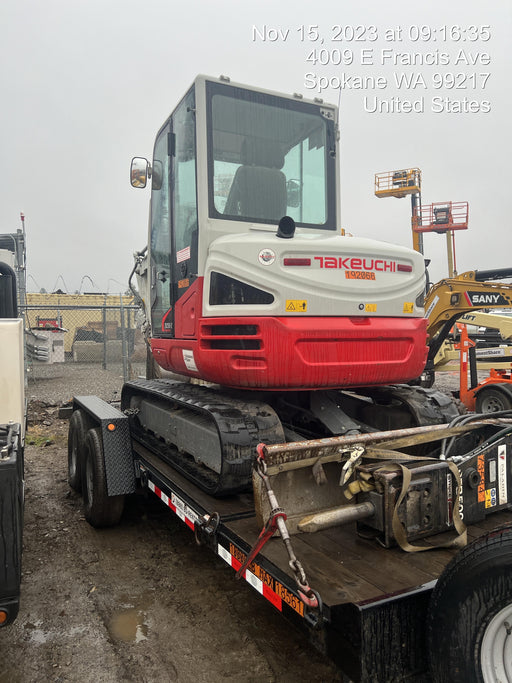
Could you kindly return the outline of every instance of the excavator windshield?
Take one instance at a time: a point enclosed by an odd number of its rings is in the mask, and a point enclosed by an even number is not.
[[[332,110],[314,104],[249,90],[224,84],[209,82],[207,86],[208,122],[209,212],[211,218],[276,224],[285,214],[291,216],[298,226],[335,230],[335,134]]]

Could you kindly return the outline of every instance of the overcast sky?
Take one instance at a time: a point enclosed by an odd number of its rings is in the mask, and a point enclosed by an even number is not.
[[[197,74],[229,75],[232,80],[288,93],[301,92],[306,97],[320,96],[341,106],[341,153],[342,226],[354,234],[411,246],[410,199],[377,199],[374,195],[374,173],[418,166],[423,173],[422,202],[469,201],[469,230],[455,234],[458,271],[512,266],[512,234],[510,222],[511,70],[512,2],[499,0],[435,0],[422,4],[375,0],[315,2],[310,0],[182,2],[167,0],[18,0],[1,4],[0,19],[1,150],[3,154],[0,211],[2,233],[18,229],[20,210],[26,214],[29,292],[66,286],[68,291],[94,291],[85,275],[92,279],[98,291],[118,292],[123,289],[132,266],[132,253],[146,244],[149,193],[130,188],[129,166],[132,155],[151,157],[155,134]],[[432,234],[425,236],[425,255],[432,259],[431,275],[435,280],[447,275],[445,236]],[[398,97],[420,111],[387,113],[365,111],[364,96],[367,110]],[[353,89],[357,75],[387,79],[382,88]],[[344,88],[318,91],[321,77],[335,85],[345,73]],[[411,78],[410,87],[394,85],[402,72]],[[406,63],[420,58],[427,64]],[[479,112],[456,111],[468,107]]]

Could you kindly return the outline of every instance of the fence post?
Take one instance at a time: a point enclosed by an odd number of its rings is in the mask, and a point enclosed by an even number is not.
[[[128,376],[128,365],[126,336],[125,321],[123,300],[123,296],[124,295],[120,294],[120,312],[121,324],[122,346],[123,375],[123,379],[125,382],[129,379]]]

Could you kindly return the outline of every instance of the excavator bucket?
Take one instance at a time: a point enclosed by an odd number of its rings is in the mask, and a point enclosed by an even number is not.
[[[280,509],[285,511],[289,533],[294,534],[304,531],[314,531],[318,526],[312,518],[326,520],[343,519],[350,520],[360,518],[354,511],[353,493],[360,491],[359,487],[349,483],[355,467],[363,457],[372,453],[366,448],[384,438],[388,439],[398,432],[380,432],[346,437],[337,437],[268,446],[263,444],[258,445],[258,462],[253,474],[253,486],[257,523],[262,526],[267,522],[272,512],[267,489],[272,489]],[[415,430],[397,430],[403,435]],[[334,525],[325,521],[326,526]]]

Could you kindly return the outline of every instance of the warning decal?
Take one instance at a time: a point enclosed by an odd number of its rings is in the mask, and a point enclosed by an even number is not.
[[[198,370],[195,362],[193,350],[184,349],[182,350],[183,358],[184,362],[188,370],[191,371],[198,372]]]
[[[176,262],[179,263],[190,259],[191,254],[190,253],[190,246],[180,250],[176,253]]]
[[[483,454],[479,454],[477,461],[477,470],[479,475],[478,494],[478,502],[485,502],[485,459]]]
[[[307,312],[307,300],[286,300],[286,312]]]
[[[485,494],[485,508],[495,507],[497,505],[496,492],[496,488],[492,487],[494,488],[486,489]]]

